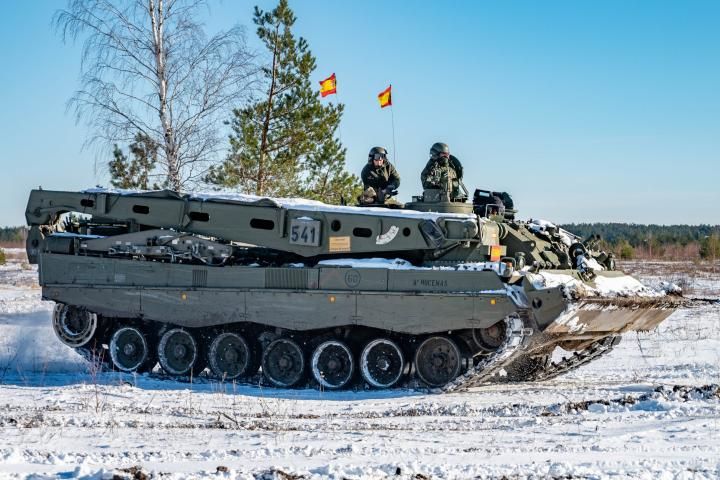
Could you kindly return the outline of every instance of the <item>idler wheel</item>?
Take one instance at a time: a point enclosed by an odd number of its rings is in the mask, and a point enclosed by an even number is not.
[[[97,315],[88,311],[74,306],[64,305],[57,305],[53,315],[53,330],[62,343],[74,348],[81,347],[89,343],[96,332],[97,328]]]
[[[165,372],[174,375],[182,375],[191,374],[198,358],[198,348],[197,343],[192,335],[188,331],[178,328],[166,331],[161,337],[158,348],[158,355],[160,364]]]
[[[303,352],[300,346],[293,340],[286,338],[279,338],[270,343],[265,349],[262,356],[262,368],[264,375],[273,385],[286,388],[291,387],[297,384],[304,378],[305,370],[305,361]]]
[[[121,327],[115,332],[111,338],[109,346],[112,363],[115,368],[121,371],[127,372],[140,371],[147,371],[151,370],[155,363],[151,358],[148,343],[141,331],[133,327]]]
[[[319,385],[327,389],[340,389],[347,385],[351,379],[354,371],[354,364],[352,352],[345,343],[335,340],[330,340],[321,344],[314,350],[311,361],[311,367],[312,375]]]
[[[217,378],[223,380],[234,380],[242,377],[246,377],[251,374],[252,356],[252,352],[248,344],[243,337],[238,334],[230,332],[226,332],[218,335],[214,338],[209,348],[208,355],[208,362],[213,375]]]
[[[421,343],[416,352],[415,359],[415,364],[418,377],[430,387],[441,387],[457,377],[460,372],[462,363],[462,358],[460,350],[455,342],[451,339],[447,337],[436,336],[427,339]]]
[[[362,377],[367,383],[376,388],[388,388],[397,383],[403,372],[405,363],[401,349],[396,343],[388,339],[380,338],[372,341],[367,344],[363,350],[360,357],[360,369]]]
[[[486,352],[491,353],[495,351],[505,342],[506,332],[506,325],[504,321],[501,321],[489,327],[485,328],[476,328],[472,330],[473,339],[477,347]]]

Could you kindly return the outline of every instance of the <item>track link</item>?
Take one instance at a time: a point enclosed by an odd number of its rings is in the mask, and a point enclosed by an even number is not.
[[[532,330],[529,326],[529,314],[525,311],[520,311],[517,316],[511,316],[506,319],[506,331],[505,342],[493,353],[484,357],[470,369],[447,384],[432,391],[438,393],[446,393],[463,391],[483,384],[493,380],[503,367],[510,364],[522,351]]]
[[[549,380],[585,365],[609,353],[616,345],[620,343],[621,335],[611,335],[601,340],[594,342],[591,346],[557,362],[548,361],[547,365],[528,375],[523,381],[542,381]]]

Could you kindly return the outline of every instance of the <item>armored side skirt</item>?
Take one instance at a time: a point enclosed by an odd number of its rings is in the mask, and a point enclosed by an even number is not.
[[[72,305],[80,305],[105,316],[124,318],[141,318],[189,327],[211,326],[237,322],[248,322],[297,330],[312,330],[347,325],[359,325],[404,333],[415,334],[491,326],[518,310],[494,271],[465,272],[434,270],[405,270],[334,268],[292,268],[210,267],[52,254],[42,254],[40,264],[40,275],[44,298]]]

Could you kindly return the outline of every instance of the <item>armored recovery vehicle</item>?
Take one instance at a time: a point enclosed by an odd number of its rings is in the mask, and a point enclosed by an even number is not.
[[[508,194],[477,190],[471,203],[451,201],[445,190],[428,190],[401,209],[325,205],[319,202],[225,194],[180,194],[169,191],[136,192],[98,189],[79,192],[32,190],[25,213],[30,230],[26,246],[30,262],[38,264],[43,298],[54,301],[53,328],[60,340],[88,358],[100,359],[109,368],[125,372],[146,372],[158,365],[170,377],[189,377],[209,368],[209,375],[224,381],[261,381],[280,388],[314,384],[321,388],[424,386],[440,391],[462,390],[491,381],[545,380],[582,365],[610,351],[625,331],[652,329],[674,311],[678,299],[647,288],[614,268],[614,258],[547,222],[518,221]],[[571,354],[553,362],[551,354],[558,346]]]

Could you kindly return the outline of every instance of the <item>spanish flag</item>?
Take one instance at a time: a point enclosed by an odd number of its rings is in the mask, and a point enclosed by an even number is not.
[[[391,90],[392,86],[391,85],[386,89],[378,94],[378,98],[380,105],[381,108],[385,108],[387,106],[391,106],[392,104]]]
[[[319,82],[320,84],[320,92],[322,97],[326,97],[328,95],[332,94],[336,94],[336,77],[334,72],[331,76]]]

